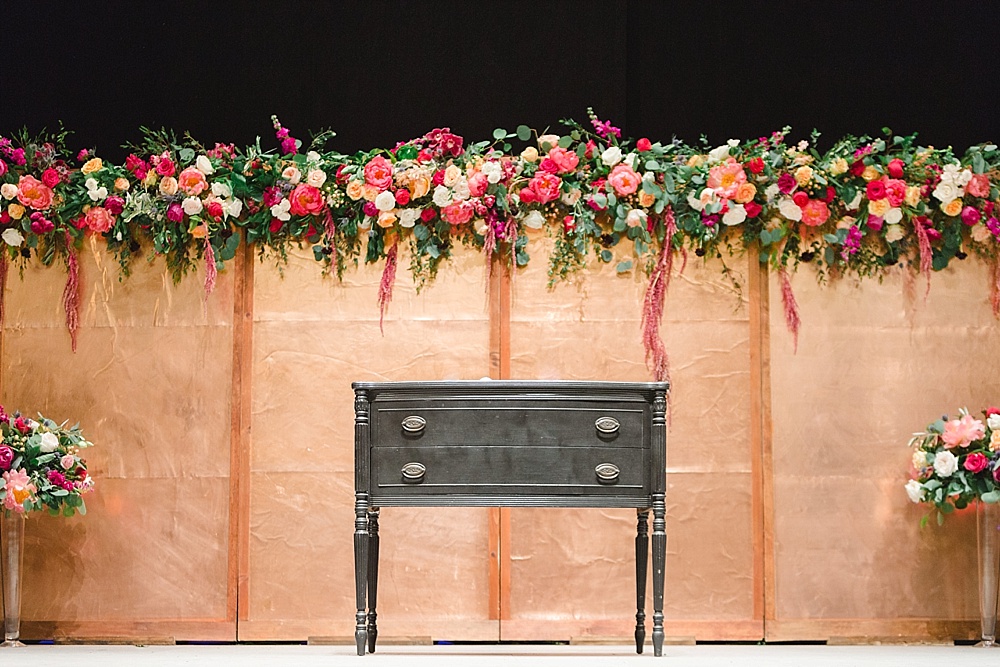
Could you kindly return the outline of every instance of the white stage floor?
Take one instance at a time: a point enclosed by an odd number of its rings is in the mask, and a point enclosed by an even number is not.
[[[214,667],[244,667],[258,665],[269,667],[470,667],[535,667],[539,665],[559,667],[605,667],[654,661],[650,647],[642,656],[625,646],[512,645],[381,646],[376,654],[358,657],[349,646],[264,645],[99,646],[91,645],[32,645],[22,648],[0,649],[0,663],[38,666],[106,667],[110,665],[126,665],[144,667],[204,665]],[[785,667],[818,666],[940,667],[944,665],[1000,665],[1000,649],[988,649],[969,646],[938,646],[710,645],[692,646],[665,646],[661,664],[667,667],[707,667],[740,666]]]

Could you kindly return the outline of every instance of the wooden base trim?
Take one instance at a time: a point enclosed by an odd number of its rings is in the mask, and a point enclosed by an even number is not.
[[[789,641],[829,641],[833,643],[844,644],[846,638],[852,638],[855,643],[873,643],[890,639],[939,640],[971,640],[979,638],[979,620],[916,619],[797,619],[785,620],[771,619],[767,621],[765,639],[770,642]]]
[[[620,638],[622,644],[634,642],[635,619],[624,614],[620,619],[557,619],[550,620],[542,618],[506,620],[501,623],[501,640],[506,641],[569,641],[580,643],[589,637],[607,641]],[[664,620],[664,629],[667,640],[683,639],[688,642],[692,639],[704,641],[758,641],[763,638],[764,626],[761,620],[745,619],[732,621],[712,620]],[[651,625],[647,619],[647,641],[651,638]]]
[[[126,643],[130,639],[138,643],[162,643],[166,640],[183,641],[236,641],[236,622],[231,620],[193,619],[167,619],[151,621],[127,620],[61,621],[21,621],[21,638],[30,641],[38,640],[84,638],[101,643]]]
[[[394,618],[391,614],[384,617],[379,614],[379,643],[383,637],[413,637],[444,641],[473,641],[494,642],[499,640],[499,623],[495,620],[475,620],[448,618]],[[355,627],[351,619],[346,622],[342,619],[313,619],[309,620],[292,619],[282,620],[239,621],[240,641],[306,641],[311,637],[330,642],[349,637],[353,643]]]

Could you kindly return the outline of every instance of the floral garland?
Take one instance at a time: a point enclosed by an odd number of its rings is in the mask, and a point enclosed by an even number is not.
[[[736,282],[724,258],[752,248],[762,264],[779,273],[787,326],[795,335],[800,321],[789,275],[801,264],[813,264],[821,280],[843,275],[880,278],[896,266],[927,276],[974,253],[992,264],[990,302],[1000,316],[1000,152],[994,144],[973,145],[960,159],[949,149],[921,147],[914,136],[844,137],[822,154],[815,149],[818,133],[795,144],[785,143],[789,128],[752,141],[731,140],[719,147],[622,139],[620,130],[589,111],[589,127],[564,119],[561,133],[540,133],[526,126],[493,132],[493,140],[468,144],[445,127],[390,148],[343,155],[325,147],[335,133],[321,132],[306,146],[272,117],[279,149],[218,144],[209,149],[191,138],[143,128],[145,138],[119,167],[105,162],[90,150],[79,151],[75,168],[65,156],[66,133],[0,140],[0,235],[4,242],[3,260],[22,263],[34,255],[47,265],[61,258],[69,271],[64,304],[75,347],[80,278],[76,255],[86,235],[98,236],[119,260],[124,276],[137,255],[162,256],[177,281],[198,263],[204,264],[206,295],[212,291],[217,273],[234,257],[242,237],[266,255],[285,261],[290,248],[309,246],[325,270],[338,275],[359,262],[386,262],[377,300],[383,313],[391,298],[400,245],[409,249],[409,270],[418,289],[432,280],[457,243],[482,251],[490,275],[494,262],[525,266],[529,233],[544,233],[554,240],[547,266],[551,285],[569,278],[589,261],[614,262],[618,272],[642,271],[650,280],[643,308],[643,339],[654,375],[664,377],[668,371],[658,327],[674,255],[708,257],[723,259],[723,272]],[[616,259],[613,247],[626,248],[625,259]],[[513,141],[528,144],[518,152]]]
[[[912,503],[928,503],[937,509],[937,522],[943,524],[944,516],[977,500],[989,503],[1000,502],[1000,408],[990,407],[983,411],[985,421],[972,417],[966,409],[960,410],[959,418],[950,420],[946,416],[929,425],[926,432],[915,433],[909,444],[913,448],[911,478],[904,487]],[[922,525],[928,520],[925,515]]]
[[[3,472],[0,482],[0,502],[3,510],[20,514],[46,509],[53,515],[73,516],[77,512],[86,515],[86,506],[81,495],[93,489],[94,484],[80,455],[80,449],[91,446],[76,425],[70,428],[40,416],[39,421],[32,420],[15,413],[11,418],[0,406],[0,468]]]

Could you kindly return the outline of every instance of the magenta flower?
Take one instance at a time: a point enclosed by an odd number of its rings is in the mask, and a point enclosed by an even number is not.
[[[975,452],[968,455],[963,465],[966,470],[973,473],[980,473],[988,464],[988,460],[986,456],[979,452]]]
[[[14,452],[9,446],[3,445],[0,448],[0,469],[9,470],[9,469],[14,458]]]
[[[177,203],[173,203],[168,208],[166,216],[171,222],[178,223],[183,221],[184,214],[181,205]]]
[[[788,173],[782,173],[777,182],[778,187],[780,192],[784,194],[789,194],[797,187],[797,183],[794,177]]]
[[[964,224],[971,227],[980,221],[980,212],[975,208],[971,206],[965,206],[961,212],[961,218]]]

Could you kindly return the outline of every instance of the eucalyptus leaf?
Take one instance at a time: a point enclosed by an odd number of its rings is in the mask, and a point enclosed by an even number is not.
[[[633,266],[632,260],[625,260],[618,263],[616,267],[616,272],[620,274],[625,273],[631,270]]]
[[[507,131],[502,128],[497,128],[493,131],[492,135],[495,140],[501,140],[505,139],[507,135]]]
[[[565,149],[569,147],[573,142],[573,138],[568,135],[560,137],[558,143],[559,147]]]

